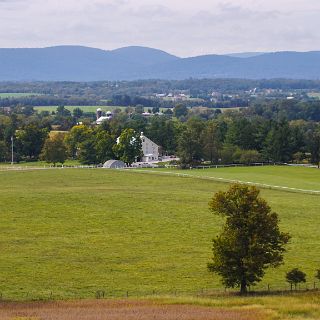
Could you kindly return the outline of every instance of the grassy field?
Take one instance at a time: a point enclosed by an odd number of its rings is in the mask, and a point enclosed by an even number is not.
[[[75,108],[79,108],[84,112],[93,112],[95,113],[98,108],[101,108],[103,112],[110,111],[111,111],[118,108],[123,109],[125,109],[125,107],[111,106],[66,106],[64,107],[72,112]],[[57,107],[58,106],[37,106],[33,109],[39,112],[44,111],[50,111],[48,112],[56,111]]]
[[[0,163],[0,171],[2,168],[2,170],[10,168],[22,168],[26,167],[31,168],[35,167],[36,168],[40,167],[41,168],[50,166],[54,165],[52,163],[48,163],[44,161],[38,161],[34,162],[26,162],[14,163],[12,166],[11,163]],[[66,160],[64,164],[64,166],[79,166],[80,164],[80,162],[76,160]],[[60,162],[58,165],[62,166],[61,165]],[[0,184],[1,186],[1,182]]]
[[[194,305],[204,306],[222,310],[237,311],[241,319],[241,312],[250,312],[245,318],[246,319],[286,320],[293,319],[299,320],[304,319],[320,319],[320,292],[308,292],[310,293],[299,294],[262,296],[250,297],[214,296],[197,298],[191,297],[187,298],[181,297],[175,298],[171,297],[165,298],[161,298],[157,299],[163,303]],[[231,317],[231,319],[239,319],[236,317]]]
[[[0,98],[18,98],[32,96],[40,95],[37,93],[0,93]]]
[[[230,180],[237,180],[245,182],[251,182],[259,184],[266,184],[272,186],[278,186],[301,189],[320,191],[320,170],[313,168],[286,166],[257,166],[255,167],[236,167],[222,168],[200,169],[186,170],[170,169],[166,168],[156,169],[156,171],[163,172],[167,172],[173,174],[184,174],[201,177],[207,177],[220,178]]]
[[[206,266],[211,256],[211,240],[221,228],[222,220],[212,215],[208,210],[208,202],[215,191],[227,188],[228,184],[200,179],[98,169],[58,169],[60,170],[0,171],[0,211],[1,215],[0,234],[1,263],[0,274],[0,290],[5,298],[22,300],[42,297],[65,298],[93,298],[97,290],[105,290],[107,296],[138,296],[173,293],[191,295],[216,289],[223,290],[218,278],[207,273]],[[285,258],[286,264],[276,271],[270,270],[257,289],[266,289],[268,283],[272,289],[283,289],[288,287],[284,280],[285,272],[296,266],[308,273],[308,288],[313,287],[315,269],[320,268],[319,249],[320,241],[318,223],[320,216],[319,196],[271,190],[262,190],[262,195],[280,215],[282,230],[291,232],[292,238]],[[249,175],[254,168],[247,168]],[[301,168],[292,168],[298,172]]]
[[[121,106],[66,106],[64,107],[72,112],[75,108],[79,108],[84,112],[93,112],[95,113],[98,108],[101,108],[103,112],[110,111],[111,111],[115,109],[119,109],[123,110],[127,107]],[[50,111],[48,112],[56,111],[57,107],[58,106],[38,106],[33,108],[38,112],[45,111]],[[160,108],[161,112],[162,111],[168,110],[165,108]],[[147,111],[152,108],[149,108],[145,107],[144,110]]]

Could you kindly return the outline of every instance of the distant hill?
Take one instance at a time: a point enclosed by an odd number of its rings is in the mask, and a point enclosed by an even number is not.
[[[244,52],[242,53],[233,53],[227,54],[227,56],[234,57],[244,58],[248,58],[261,55],[266,53],[264,52]]]
[[[295,79],[320,79],[320,52],[288,52],[266,53],[250,53],[223,55],[209,55],[186,58],[177,57],[160,50],[143,47],[128,47],[109,51],[79,46],[58,46],[57,47],[26,49],[0,49],[0,81],[89,81],[112,80],[161,79],[214,78],[233,78],[256,79],[284,78]]]

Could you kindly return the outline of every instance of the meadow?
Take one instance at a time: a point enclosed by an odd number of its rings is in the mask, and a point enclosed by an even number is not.
[[[115,106],[65,106],[66,109],[72,112],[74,109],[79,108],[84,112],[91,112],[95,113],[98,108],[101,108],[103,112],[110,111],[114,110],[119,108],[123,110],[125,109],[125,107]],[[53,112],[51,111],[56,111],[56,110],[58,106],[37,106],[33,109],[39,112],[44,111]]]
[[[41,95],[37,93],[0,93],[0,99],[3,98],[1,99],[8,98],[19,98],[23,97],[36,96]]]
[[[112,111],[116,109],[121,109],[122,111],[126,109],[126,107],[122,106],[65,106],[65,108],[72,112],[75,108],[79,108],[84,112],[93,112],[95,113],[98,108],[101,108],[103,112]],[[37,106],[33,109],[39,112],[44,111],[50,111],[48,112],[56,111],[57,107],[58,106]],[[161,112],[162,111],[168,110],[165,108],[160,108]],[[146,107],[144,109],[145,113],[147,110],[151,108]]]
[[[48,170],[0,171],[0,211],[1,215],[0,234],[1,261],[0,276],[0,292],[4,298],[14,300],[84,298],[94,298],[98,290],[103,290],[106,297],[118,297],[174,294],[178,296],[204,294],[216,291],[225,292],[218,277],[208,273],[206,266],[211,257],[211,239],[220,231],[223,220],[209,212],[208,203],[214,192],[226,189],[229,184],[196,178],[102,169],[53,169]],[[320,267],[319,249],[320,241],[318,224],[320,214],[319,196],[274,190],[262,189],[261,194],[281,217],[281,228],[291,233],[292,238],[285,256],[285,264],[276,270],[269,270],[256,290],[266,290],[269,283],[271,290],[286,289],[285,272],[297,266],[307,273],[307,283],[303,288],[316,286],[314,275],[316,269]],[[304,173],[299,177],[300,168],[293,168],[290,174],[294,176],[293,184],[305,178]],[[280,170],[274,180],[280,181]],[[249,175],[254,168],[246,168]],[[317,173],[317,169],[304,169]]]
[[[205,178],[214,178],[223,180],[233,180],[243,182],[251,182],[256,184],[267,185],[277,187],[281,187],[311,190],[320,191],[320,170],[316,168],[311,168],[300,166],[287,166],[258,166],[246,167],[242,166],[236,167],[223,167],[204,169],[181,170],[173,168],[158,168],[156,171],[164,173],[175,174],[177,175],[182,174]]]

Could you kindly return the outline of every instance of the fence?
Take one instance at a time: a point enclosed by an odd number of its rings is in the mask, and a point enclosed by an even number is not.
[[[44,290],[40,292],[21,292],[13,294],[9,292],[0,292],[0,301],[29,301],[44,300],[48,301],[68,299],[117,299],[136,298],[169,297],[192,297],[205,298],[227,296],[235,296],[239,295],[239,290],[235,289],[202,289],[195,291],[172,290],[168,291],[156,289],[143,291],[133,290],[110,290],[104,288],[100,289],[79,292],[75,291],[69,291],[62,293],[58,291],[50,290]],[[264,288],[256,289],[248,288],[247,296],[287,295],[310,293],[320,293],[320,289],[313,285],[308,288],[308,286],[302,286],[291,290],[290,286],[284,287],[276,287],[268,286]]]
[[[39,170],[58,169],[90,169],[101,168],[101,166],[97,165],[69,165],[55,166],[51,165],[35,166],[20,166],[15,165],[11,166],[0,166],[0,171],[18,171],[35,170]]]

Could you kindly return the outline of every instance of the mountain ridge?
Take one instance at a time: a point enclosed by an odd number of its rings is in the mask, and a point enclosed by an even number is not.
[[[87,81],[120,80],[157,79],[179,80],[190,78],[232,78],[255,79],[287,78],[296,79],[320,79],[320,51],[299,52],[291,51],[264,53],[244,53],[219,55],[213,54],[183,58],[168,53],[158,49],[137,46],[125,47],[113,50],[106,50],[82,46],[72,46],[65,45],[41,48],[0,48],[0,81]]]

